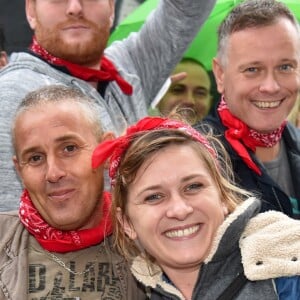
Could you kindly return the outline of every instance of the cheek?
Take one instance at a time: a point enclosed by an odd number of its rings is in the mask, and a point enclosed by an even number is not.
[[[168,109],[173,106],[175,102],[176,102],[178,97],[177,97],[173,95],[170,94],[166,95],[164,99],[163,99],[159,105],[159,108],[162,109]]]
[[[143,209],[130,209],[132,210],[128,211],[131,222],[133,228],[136,233],[138,239],[143,239],[143,237],[146,237],[153,236],[155,228],[157,227],[157,221],[154,213],[149,213]]]
[[[195,106],[201,108],[205,108],[209,106],[210,102],[210,100],[208,99],[201,98],[203,99],[199,99],[195,102]]]
[[[29,189],[27,190],[32,190],[36,191],[42,189],[44,185],[45,179],[45,175],[42,169],[36,168],[34,170],[30,169],[23,169],[20,173],[20,177],[25,188]]]

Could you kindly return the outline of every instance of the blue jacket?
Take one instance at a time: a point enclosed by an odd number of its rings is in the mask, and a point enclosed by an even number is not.
[[[294,276],[292,277],[285,277],[279,278],[275,280],[278,295],[280,300],[296,300],[300,299],[300,276]]]

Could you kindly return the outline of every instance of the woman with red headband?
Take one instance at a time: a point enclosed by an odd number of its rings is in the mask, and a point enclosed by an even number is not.
[[[227,299],[269,299],[278,299],[282,291],[275,288],[273,279],[283,276],[300,275],[300,242],[299,235],[300,223],[279,212],[271,211],[259,214],[261,201],[232,183],[232,173],[222,148],[212,136],[205,137],[183,122],[164,118],[155,118],[147,117],[128,129],[124,135],[112,141],[105,141],[96,148],[93,155],[93,167],[96,168],[110,158],[110,174],[113,191],[113,215],[115,219],[115,228],[116,244],[120,252],[133,262],[131,270],[136,278],[146,287],[150,299],[199,299],[204,300]],[[299,294],[293,294],[294,298],[288,299],[299,299]],[[295,281],[299,283],[299,277],[294,277]]]

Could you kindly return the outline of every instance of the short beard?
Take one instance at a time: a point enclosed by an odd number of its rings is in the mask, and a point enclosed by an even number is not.
[[[87,20],[82,19],[80,22],[87,25],[92,28],[93,32],[92,37],[89,42],[83,43],[79,41],[76,43],[71,44],[64,41],[61,37],[59,33],[60,29],[75,22],[71,21],[67,21],[59,24],[53,29],[44,28],[37,19],[37,26],[35,31],[35,35],[38,43],[51,54],[57,57],[79,65],[91,66],[99,63],[101,57],[106,47],[110,32],[110,26],[109,22],[101,25],[101,29],[91,22]]]

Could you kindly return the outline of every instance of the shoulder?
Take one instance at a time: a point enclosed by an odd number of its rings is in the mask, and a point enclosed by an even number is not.
[[[12,84],[18,90],[20,86],[24,85],[25,83],[31,85],[35,84],[34,82],[42,81],[41,74],[45,74],[51,69],[49,65],[36,57],[28,53],[22,52],[18,53],[13,53],[7,66],[0,70],[0,83],[1,87],[10,87]]]
[[[2,232],[0,235],[2,239],[6,234],[6,232],[10,231],[8,232],[14,231],[18,228],[23,228],[22,222],[21,224],[18,214],[18,211],[11,211],[7,212],[1,212],[0,215],[0,232]]]
[[[1,212],[0,215],[0,251],[1,251],[7,247],[8,247],[14,251],[14,249],[18,249],[21,244],[22,246],[25,240],[22,237],[24,233],[28,234],[27,230],[25,229],[23,225],[20,221],[18,214],[18,211],[12,211],[10,212]]]

